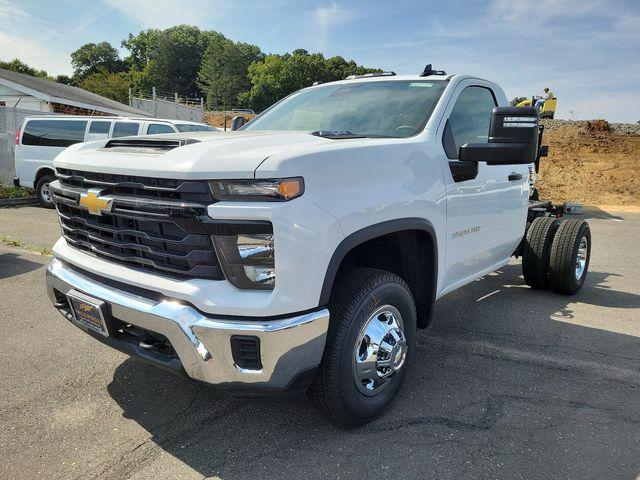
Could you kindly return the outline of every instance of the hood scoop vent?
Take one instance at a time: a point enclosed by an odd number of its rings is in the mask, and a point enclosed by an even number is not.
[[[130,139],[113,139],[108,141],[103,148],[108,149],[116,149],[120,151],[134,151],[142,153],[156,153],[159,151],[167,151],[190,144],[198,143],[201,141],[190,138],[178,139],[136,138]]]

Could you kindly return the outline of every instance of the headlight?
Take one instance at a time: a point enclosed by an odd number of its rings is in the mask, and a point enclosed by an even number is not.
[[[304,182],[302,177],[291,177],[293,178],[275,179],[226,180],[216,180],[208,181],[214,198],[221,200],[262,201],[286,201],[291,200],[300,196],[304,193]]]
[[[232,284],[241,289],[251,289],[272,290],[275,285],[275,255],[273,233],[265,233],[263,234],[245,234],[218,236],[213,236],[213,240],[227,278]]]

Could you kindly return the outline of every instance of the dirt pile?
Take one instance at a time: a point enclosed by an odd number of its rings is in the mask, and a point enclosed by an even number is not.
[[[219,128],[224,128],[226,118],[226,128],[229,129],[231,128],[231,123],[234,117],[239,116],[243,116],[247,121],[256,116],[252,114],[239,113],[228,111],[229,112],[217,111],[210,111],[204,113],[204,122],[212,126]]]
[[[588,205],[607,205],[612,206],[629,205],[640,206],[640,125],[626,124],[610,124],[603,120],[573,122],[564,120],[544,120],[545,127],[544,144],[549,145],[549,156],[541,160],[540,173],[537,184],[541,199],[550,199],[556,202],[574,201]]]

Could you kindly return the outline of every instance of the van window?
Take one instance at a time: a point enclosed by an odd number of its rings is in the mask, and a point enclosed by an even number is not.
[[[111,121],[92,121],[90,125],[89,132],[91,134],[108,134],[111,125]]]
[[[215,128],[207,125],[187,124],[176,124],[176,128],[181,132],[189,132],[210,131],[216,131]]]
[[[147,130],[147,134],[151,135],[154,134],[175,133],[175,131],[171,126],[164,124],[150,124]]]
[[[22,144],[34,146],[67,147],[76,143],[83,142],[87,125],[87,121],[64,120],[55,120],[51,119],[47,120],[31,120],[27,122],[22,137]]]
[[[100,120],[102,121],[92,121],[89,128],[85,141],[89,142],[94,141],[107,139],[111,125],[111,121]]]
[[[134,136],[138,134],[139,126],[141,124],[134,122],[116,122],[114,126],[112,137]]]

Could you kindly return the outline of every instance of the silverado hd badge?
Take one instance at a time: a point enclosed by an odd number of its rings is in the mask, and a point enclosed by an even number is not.
[[[89,189],[86,193],[82,193],[78,201],[78,205],[85,208],[90,213],[94,215],[101,215],[106,212],[110,212],[113,204],[113,199],[106,197],[100,197],[101,190],[97,189]]]

